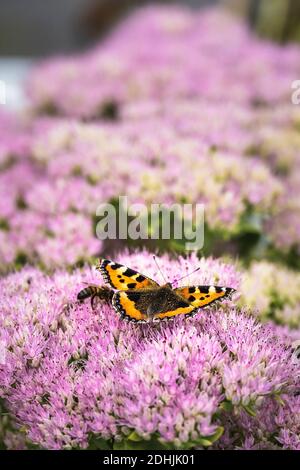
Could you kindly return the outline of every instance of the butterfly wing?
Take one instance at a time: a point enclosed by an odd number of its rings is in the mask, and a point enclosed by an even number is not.
[[[149,289],[120,291],[115,293],[113,299],[112,304],[116,311],[120,314],[121,318],[131,321],[144,323],[153,321],[155,322],[174,317],[181,314],[188,316],[192,316],[198,309],[191,305],[187,301],[180,297],[170,289],[166,291],[162,288],[160,289]]]
[[[118,263],[116,263],[107,259],[101,259],[98,267],[97,268],[101,273],[105,282],[115,289],[123,291],[130,289],[141,289],[158,287],[157,283],[151,279],[130,268]]]
[[[153,297],[153,293],[150,289],[146,290],[137,290],[119,291],[115,293],[113,297],[112,304],[115,309],[122,319],[129,321],[138,322],[144,323],[148,321],[147,307],[151,302]]]
[[[180,296],[188,301],[193,307],[200,308],[206,306],[216,301],[230,296],[236,289],[225,287],[213,286],[205,285],[199,286],[187,286],[174,289],[174,292]]]

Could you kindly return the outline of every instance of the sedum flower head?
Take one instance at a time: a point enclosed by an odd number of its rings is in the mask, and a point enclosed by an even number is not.
[[[263,320],[267,320],[271,319],[275,322],[288,325],[295,328],[300,324],[299,308],[300,296],[299,298],[300,282],[300,277],[297,272],[284,267],[277,264],[265,261],[256,261],[244,273],[242,277],[241,288],[242,295],[240,301],[241,305],[247,305],[254,310],[256,310],[259,317]]]
[[[228,447],[241,445],[247,434],[243,424],[239,425],[240,439],[227,445],[225,437],[236,429],[235,420],[247,411],[253,424],[254,416],[264,406],[268,409],[284,393],[286,402],[294,397],[298,379],[288,336],[270,326],[261,325],[245,311],[239,311],[231,300],[201,311],[190,321],[180,318],[153,327],[129,324],[121,321],[111,307],[99,304],[93,312],[89,302],[78,304],[75,299],[84,282],[99,282],[96,273],[88,267],[70,274],[60,270],[50,277],[35,268],[25,268],[18,273],[11,274],[1,280],[1,341],[6,347],[6,358],[0,369],[1,394],[10,413],[27,432],[27,439],[41,447],[53,449],[86,448],[91,442],[91,435],[100,444],[103,440],[122,448],[125,442],[142,441],[146,447],[149,440],[157,445],[179,448],[202,447],[218,441],[224,429],[224,445]],[[213,259],[181,258],[175,261],[165,256],[160,259],[166,277],[171,280],[200,263],[201,270],[190,277],[189,283],[211,283],[238,287],[239,279],[234,267]],[[117,260],[158,280],[157,269],[147,251],[130,255],[124,252]],[[293,435],[293,425],[282,407],[282,421],[276,424],[274,433],[278,438],[278,445],[294,448]],[[272,418],[267,413],[264,420]]]

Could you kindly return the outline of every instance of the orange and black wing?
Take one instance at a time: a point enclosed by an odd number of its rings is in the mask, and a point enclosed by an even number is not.
[[[236,289],[225,287],[213,286],[205,285],[199,286],[187,286],[174,289],[174,292],[180,296],[185,299],[193,306],[197,308],[204,307],[218,300],[230,297],[235,290]]]
[[[97,268],[101,273],[105,282],[115,289],[125,291],[131,289],[139,289],[152,288],[159,287],[157,283],[151,279],[130,268],[118,263],[116,263],[107,259],[101,259],[98,267]]]
[[[149,322],[157,322],[173,318],[178,315],[192,316],[199,310],[172,291],[168,293],[167,297],[162,296],[160,297],[157,289],[144,289],[142,290],[137,290],[119,291],[114,294],[112,302],[113,307],[121,317],[124,320],[142,323]]]
[[[138,290],[129,290],[127,291],[119,291],[115,293],[113,297],[112,302],[113,307],[123,320],[135,322],[144,323],[148,321],[147,309],[147,305],[151,300],[144,291]],[[140,305],[141,301],[145,302],[144,303],[144,307]]]

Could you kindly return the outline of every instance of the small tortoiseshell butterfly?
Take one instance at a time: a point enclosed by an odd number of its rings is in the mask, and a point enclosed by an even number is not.
[[[181,314],[187,317],[195,315],[199,309],[204,307],[220,299],[227,297],[236,290],[232,288],[206,285],[181,287],[173,289],[172,284],[168,282],[161,286],[153,280],[130,268],[103,258],[97,268],[100,271],[104,279],[112,288],[117,290],[112,297],[112,305],[121,318],[125,320],[142,323],[149,322],[156,322],[172,318]]]

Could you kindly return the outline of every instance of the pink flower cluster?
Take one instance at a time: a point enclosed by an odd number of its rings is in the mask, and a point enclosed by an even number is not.
[[[228,238],[253,230],[267,235],[267,243],[275,245],[280,251],[288,252],[294,247],[299,251],[299,192],[298,177],[300,112],[287,102],[291,81],[297,76],[299,49],[295,46],[280,47],[258,40],[244,25],[221,10],[205,10],[197,13],[181,8],[149,7],[136,13],[93,50],[77,57],[49,61],[32,74],[30,86],[33,107],[40,110],[48,106],[71,118],[15,118],[0,115],[0,249],[1,271],[27,261],[49,267],[73,265],[101,253],[102,243],[95,238],[95,213],[98,205],[127,194],[130,202],[159,203],[188,202],[205,204],[206,223],[210,233],[216,233]],[[81,123],[76,117],[93,117],[101,108],[113,103],[118,106],[117,121],[113,123]]]
[[[295,46],[283,47],[259,40],[251,33],[244,24],[221,9],[211,9],[196,11],[178,7],[152,7],[140,9],[120,26],[102,43],[86,53],[47,61],[32,76],[29,83],[30,96],[36,110],[47,110],[60,114],[79,117],[97,117],[106,113],[112,106],[152,98],[156,100],[203,97],[216,102],[229,101],[248,104],[258,104],[265,103],[273,105],[279,102],[283,103],[290,99],[291,82],[300,75],[300,55],[299,48]]]
[[[73,183],[73,194],[67,180],[63,181],[52,180],[43,167],[35,162],[31,155],[35,139],[35,125],[24,118],[24,122],[11,116],[1,115],[3,142],[3,150],[1,154],[0,179],[0,255],[1,271],[20,263],[28,262],[41,264],[48,267],[73,265],[94,255],[101,251],[101,242],[94,237],[92,217],[82,210],[82,204],[79,196],[84,194],[85,185],[82,191],[80,181]],[[52,190],[52,196],[56,198],[57,207],[47,193],[49,185],[56,190]],[[38,126],[40,134],[45,127],[45,123]]]
[[[91,437],[119,447],[132,439],[147,442],[154,439],[157,445],[176,448],[202,447],[212,444],[224,448],[249,447],[249,432],[252,437],[251,446],[259,445],[263,434],[265,447],[298,449],[300,444],[297,436],[299,421],[293,417],[300,411],[297,395],[299,384],[298,365],[293,362],[289,335],[271,326],[262,326],[245,311],[237,311],[231,300],[202,311],[191,321],[180,318],[166,324],[142,327],[122,322],[110,306],[100,305],[93,311],[89,302],[78,304],[75,296],[85,281],[95,281],[96,274],[88,268],[70,274],[60,271],[49,277],[36,268],[24,268],[21,272],[9,275],[1,280],[1,341],[6,347],[6,355],[0,367],[1,396],[31,443],[50,449],[87,448]],[[189,283],[214,283],[238,287],[239,279],[234,267],[212,259],[200,260],[193,256],[172,261],[165,255],[161,260],[165,275],[170,280],[200,264],[200,272],[190,276]],[[148,252],[129,255],[124,253],[118,260],[156,279],[159,274]],[[274,409],[279,411],[274,418]]]
[[[197,130],[193,127],[201,109],[183,103],[182,119],[170,116],[165,120],[158,115],[139,121],[134,119],[115,124],[86,124],[73,121],[40,119],[27,124],[27,134],[30,138],[30,144],[25,156],[14,154],[14,160],[0,171],[1,191],[0,211],[2,247],[0,254],[4,268],[22,258],[49,266],[72,265],[100,252],[101,244],[95,237],[93,222],[98,206],[126,194],[129,202],[158,203],[205,203],[206,223],[212,231],[217,230],[231,236],[242,231],[241,221],[250,214],[260,220],[273,214],[284,189],[283,185],[266,164],[253,157],[245,157],[224,142],[223,146],[211,136],[207,125]],[[239,120],[239,110],[235,109],[235,124]],[[225,128],[221,121],[215,124],[216,129]],[[209,106],[202,106],[203,111],[213,112]]]
[[[300,276],[299,272],[282,266],[277,263],[273,263],[264,260],[260,261],[253,261],[242,274],[242,279],[240,289],[241,295],[240,304],[252,309],[262,321],[272,320],[276,323],[285,324],[292,328],[297,328],[300,324]]]

